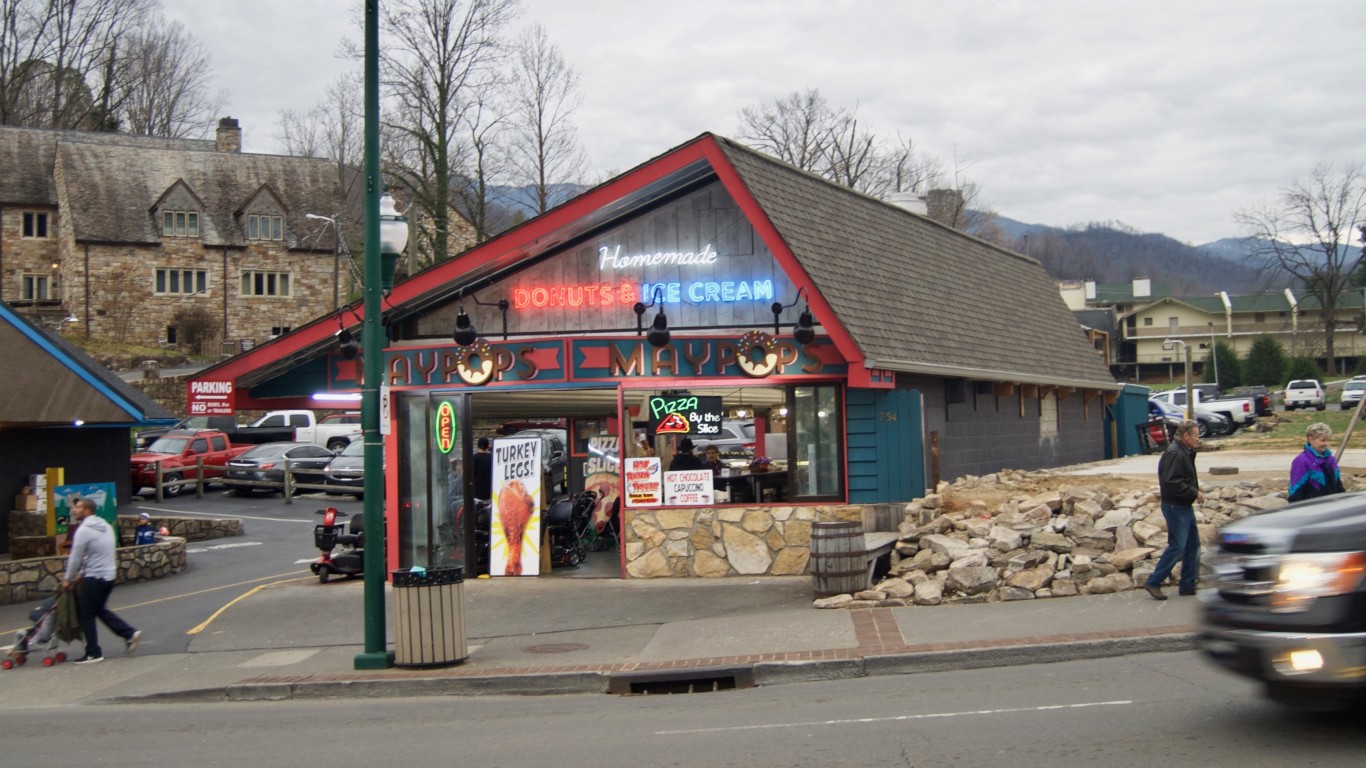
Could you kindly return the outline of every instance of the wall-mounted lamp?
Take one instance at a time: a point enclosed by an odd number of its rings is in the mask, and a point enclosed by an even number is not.
[[[352,333],[344,326],[341,314],[339,314],[338,319],[339,330],[333,335],[337,338],[339,346],[339,351],[343,359],[348,360],[353,360],[358,356],[360,348],[359,344]],[[352,309],[352,314],[360,321],[359,317]]]
[[[649,344],[657,348],[661,348],[668,345],[670,341],[670,333],[662,304],[652,322],[651,328],[646,337]],[[643,330],[642,324],[643,316],[648,308],[654,306],[662,301],[663,288],[656,288],[648,305],[638,302],[634,303],[633,310],[637,317],[637,335],[641,334]]]
[[[51,262],[51,270],[56,271],[60,269],[61,264],[59,259],[54,258]]]
[[[507,313],[511,303],[505,297],[496,302],[488,303],[478,300],[477,296],[472,294],[471,297],[476,304],[482,306],[494,306],[498,308],[502,315],[502,337],[505,342],[508,336]]]
[[[478,337],[477,331],[472,324],[462,305],[459,308],[455,324],[455,329],[453,333],[453,339],[457,345],[466,346],[473,344]]]
[[[803,345],[807,345],[813,342],[815,338],[814,319],[810,311],[808,302],[800,315],[793,332],[794,340]],[[792,303],[785,305],[775,301],[771,306],[771,310],[774,316],[774,335],[781,333],[781,315],[784,310],[795,306],[806,292],[805,286],[798,289],[796,297]]]

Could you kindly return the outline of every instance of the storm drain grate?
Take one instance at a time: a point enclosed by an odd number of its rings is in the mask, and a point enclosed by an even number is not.
[[[523,652],[530,653],[544,654],[565,653],[582,650],[587,650],[590,646],[586,644],[578,643],[549,643],[523,647]]]
[[[613,674],[609,680],[609,693],[624,695],[645,695],[697,693],[750,688],[755,686],[753,669],[749,667],[708,667],[684,670],[655,670]]]

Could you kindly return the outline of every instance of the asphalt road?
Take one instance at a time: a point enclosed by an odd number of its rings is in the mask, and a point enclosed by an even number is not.
[[[111,596],[110,608],[144,633],[138,654],[184,653],[194,637],[191,631],[202,627],[219,609],[259,586],[291,578],[315,578],[306,565],[319,554],[313,547],[313,527],[320,519],[314,510],[330,505],[350,514],[360,514],[362,505],[351,496],[305,495],[286,505],[281,495],[228,496],[214,488],[202,500],[191,494],[163,502],[139,501],[120,508],[120,514],[135,515],[140,511],[178,516],[233,517],[244,520],[245,536],[188,543],[188,570],[172,578],[119,585]],[[15,631],[27,627],[30,604],[0,606],[0,637],[13,635]],[[108,642],[107,630],[100,626],[102,643],[109,654],[121,653],[121,644]],[[213,631],[211,624],[199,631]]]
[[[1221,767],[1356,765],[1360,760],[1366,737],[1357,715],[1308,716],[1289,713],[1257,697],[1255,687],[1208,665],[1195,652],[903,676],[892,676],[737,691],[666,696],[437,697],[404,699],[262,702],[238,704],[125,705],[34,711],[15,701],[3,702],[5,764],[108,766],[294,766],[303,760],[331,766],[401,765],[410,768],[456,764],[516,768],[638,768],[642,766],[820,766],[1092,766],[1146,768],[1158,765]]]

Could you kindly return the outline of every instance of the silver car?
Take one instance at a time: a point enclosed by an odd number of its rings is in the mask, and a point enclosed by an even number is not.
[[[1356,377],[1344,383],[1340,399],[1340,409],[1345,410],[1357,407],[1366,392],[1366,377]]]

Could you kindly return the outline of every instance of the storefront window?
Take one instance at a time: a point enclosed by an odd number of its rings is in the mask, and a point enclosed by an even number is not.
[[[799,497],[835,496],[839,494],[842,462],[840,415],[837,390],[835,386],[800,387],[793,387],[792,405],[788,423],[792,433],[790,464],[795,495]]]
[[[463,500],[462,446],[459,419],[455,420],[447,438],[442,438],[436,427],[443,403],[449,401],[452,407],[447,413],[460,414],[459,399],[437,395],[400,397],[401,428],[399,446],[403,459],[400,463],[399,536],[399,566],[433,567],[464,564],[463,543],[458,517]],[[449,452],[443,452],[442,443],[448,439]]]

